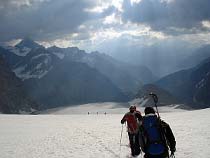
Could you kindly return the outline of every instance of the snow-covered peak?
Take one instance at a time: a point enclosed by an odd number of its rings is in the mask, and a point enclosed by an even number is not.
[[[16,67],[13,71],[16,75],[17,76],[23,80],[29,79],[32,78],[37,78],[39,79],[46,75],[53,67],[52,63],[52,59],[50,55],[48,54],[40,54],[36,56],[34,56],[23,65]]]
[[[31,48],[25,47],[21,48],[23,49],[16,48],[18,47],[8,46],[3,46],[3,48],[17,55],[18,56],[26,56],[31,50]]]
[[[40,52],[32,53],[27,56],[22,58],[15,66],[13,69],[13,72],[15,72],[16,76],[23,80],[29,79],[31,78],[35,78],[39,79],[46,75],[53,67],[53,55],[52,55],[46,51],[39,51]],[[39,50],[37,49],[34,51],[38,51]]]
[[[30,39],[23,39],[21,42],[14,46],[5,45],[1,45],[1,47],[2,47],[10,52],[11,52],[17,55],[17,56],[21,56],[24,57],[28,54],[34,49],[39,48],[44,48],[44,47],[38,44]]]
[[[21,42],[14,46],[21,49],[28,48],[33,49],[41,47],[44,47],[40,45],[32,40],[28,38],[24,38]]]
[[[16,75],[17,77],[21,78],[22,82],[23,81],[27,79],[35,78],[39,79],[45,76],[53,67],[54,66],[51,66],[46,69],[42,68],[46,66],[46,64],[45,66],[46,62],[44,63],[39,63],[38,66],[37,64],[35,68],[30,71],[27,71],[28,66],[26,65],[22,67],[19,67],[13,70],[13,71]]]

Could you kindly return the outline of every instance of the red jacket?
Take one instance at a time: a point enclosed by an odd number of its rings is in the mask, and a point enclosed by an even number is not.
[[[137,111],[133,112],[134,113],[129,112],[125,114],[121,121],[122,125],[126,120],[127,122],[128,132],[132,134],[137,133],[138,133],[139,129],[139,122],[138,124],[139,120],[143,119],[142,118],[141,113],[138,111]]]

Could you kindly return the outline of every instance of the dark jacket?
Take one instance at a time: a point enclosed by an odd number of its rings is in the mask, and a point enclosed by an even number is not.
[[[161,121],[161,126],[167,142],[167,144],[169,147],[171,152],[175,152],[176,150],[176,143],[174,135],[169,125],[170,124],[168,124],[162,120]]]
[[[162,120],[158,120],[160,121],[160,132],[162,133],[163,137],[164,140],[165,138],[165,141],[163,140],[165,142],[166,148],[166,152],[161,155],[152,156],[147,153],[145,153],[145,158],[154,158],[152,157],[156,158],[163,157],[163,158],[168,157],[168,148],[169,148],[171,152],[175,152],[176,150],[176,143],[175,138],[171,129],[169,125],[170,124],[168,124]],[[140,134],[141,132],[140,137],[140,141],[141,147],[144,152],[147,151],[146,146],[147,146],[146,143],[146,139],[147,139],[145,135],[143,134],[144,132],[143,133],[144,128],[143,125],[140,125],[140,131],[141,129]],[[152,115],[154,114],[150,114],[148,115]]]

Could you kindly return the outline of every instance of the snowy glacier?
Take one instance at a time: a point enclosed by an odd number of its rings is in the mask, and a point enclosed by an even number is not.
[[[120,121],[123,116],[123,113],[127,111],[127,108],[113,108],[111,104],[107,104],[101,107],[97,107],[97,109],[95,104],[76,107],[66,108],[49,111],[41,115],[0,115],[0,157],[5,158],[85,158],[124,158],[129,157],[130,153],[128,138],[125,125],[123,125],[123,131],[121,151],[120,150],[120,135],[122,127]],[[177,158],[205,158],[210,157],[210,152],[209,148],[210,144],[210,109],[190,111],[169,109],[169,107],[164,110],[160,110],[162,119],[169,123],[175,135],[177,143],[177,152],[175,153]],[[91,112],[88,116],[87,112]],[[108,112],[105,116],[104,112]],[[141,154],[139,158],[143,157]]]

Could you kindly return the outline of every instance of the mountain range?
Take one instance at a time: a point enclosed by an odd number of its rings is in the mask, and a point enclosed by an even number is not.
[[[160,104],[164,105],[165,104],[177,104],[175,103],[185,104],[192,108],[203,108],[210,107],[210,49],[210,45],[204,45],[196,49],[189,54],[183,52],[183,55],[174,58],[176,64],[169,64],[161,65],[170,69],[174,66],[179,71],[173,72],[173,71],[168,75],[162,77],[153,83],[151,84],[142,86],[137,94],[137,96],[143,97],[146,93],[153,92],[157,93],[160,97],[165,99],[160,99]],[[162,55],[161,60],[167,60],[168,58],[167,56],[163,57]],[[150,60],[159,60],[159,58],[154,58]],[[174,53],[174,56],[180,53]],[[162,62],[156,61],[158,63]],[[156,68],[152,70],[156,70]]]
[[[191,107],[196,108],[203,108],[210,107],[210,58],[207,58],[197,65],[192,68],[179,71],[164,77],[159,80],[155,82],[156,85],[168,91],[173,95],[178,98],[184,103],[191,105]]]
[[[179,61],[181,67],[186,68],[158,79],[146,66],[139,66],[120,61],[106,54],[95,52],[88,53],[76,47],[60,48],[55,46],[46,48],[30,39],[26,38],[14,46],[0,46],[1,66],[1,76],[3,85],[9,85],[13,88],[2,86],[0,92],[4,99],[1,99],[1,111],[8,113],[17,113],[21,111],[25,111],[29,112],[33,109],[47,109],[56,107],[73,105],[94,102],[105,102],[109,101],[120,102],[125,102],[135,97],[141,97],[152,91],[158,94],[160,98],[160,104],[163,105],[181,103],[187,104],[194,108],[202,108],[209,107],[210,103],[210,58],[209,46],[207,45],[193,52],[190,56],[186,57]],[[13,89],[12,94],[16,95],[15,99],[9,99],[12,95],[6,90]],[[12,105],[9,100],[14,100]],[[6,82],[11,82],[10,85]],[[17,102],[18,97],[20,102]],[[32,101],[34,99],[36,103]]]
[[[66,106],[74,104],[78,104],[92,102],[97,102],[114,101],[121,102],[128,101],[138,90],[144,83],[149,83],[155,81],[156,77],[152,74],[150,70],[144,66],[136,66],[119,61],[105,54],[102,54],[98,52],[86,53],[85,51],[81,50],[76,47],[62,48],[54,47],[46,48],[42,46],[30,39],[26,38],[16,45],[14,46],[4,46],[0,47],[0,53],[8,63],[10,68],[23,83],[24,88],[29,96],[34,99],[40,104],[42,109],[44,109],[61,106]]]

